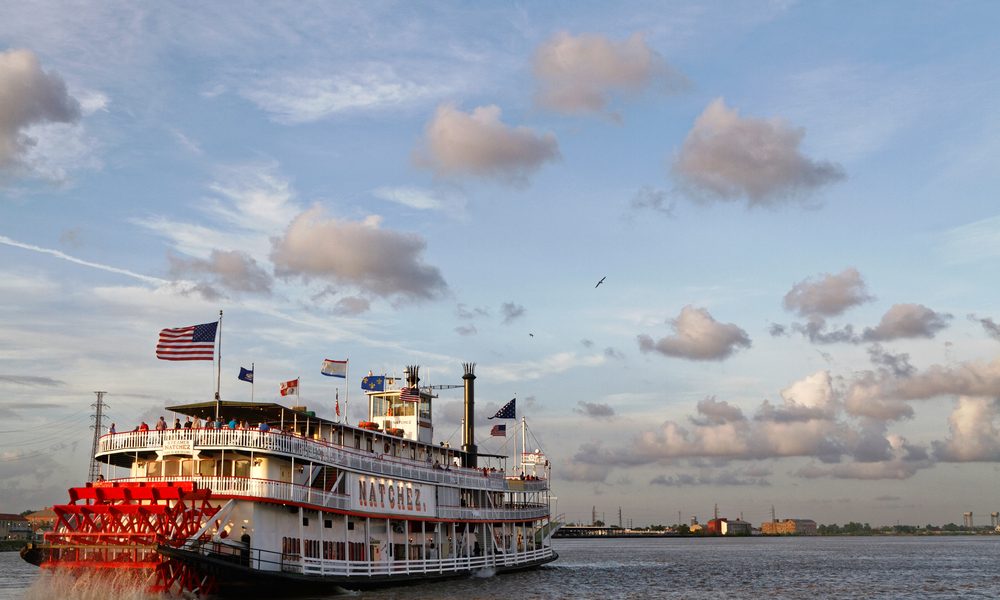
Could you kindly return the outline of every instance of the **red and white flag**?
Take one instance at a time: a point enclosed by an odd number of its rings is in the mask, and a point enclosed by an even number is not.
[[[279,389],[281,396],[286,396],[292,394],[297,394],[298,392],[299,379],[297,377],[296,379],[280,383]]]
[[[420,396],[419,389],[414,387],[405,387],[400,390],[400,400],[407,402],[420,402]]]

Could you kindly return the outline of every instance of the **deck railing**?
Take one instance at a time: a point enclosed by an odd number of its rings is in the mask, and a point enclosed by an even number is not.
[[[533,549],[515,552],[501,552],[489,555],[397,560],[387,555],[376,561],[310,558],[297,554],[286,554],[242,547],[235,544],[207,544],[195,542],[187,544],[184,549],[215,557],[240,563],[254,570],[290,572],[314,576],[334,576],[363,578],[373,576],[399,575],[442,574],[465,572],[488,568],[526,565],[553,558],[552,547],[542,546]]]
[[[255,498],[267,501],[292,502],[334,509],[351,510],[350,496],[322,490],[307,486],[272,480],[243,477],[226,477],[222,476],[196,477],[157,477],[117,479],[113,481],[146,482],[192,481],[200,488],[210,489],[213,495],[224,498],[230,496]],[[526,504],[517,508],[484,508],[449,506],[437,505],[436,518],[474,521],[481,520],[497,521],[508,520],[527,520],[544,518],[549,514],[548,507],[542,504]]]
[[[400,458],[374,454],[320,440],[279,432],[250,429],[181,429],[160,431],[135,431],[104,435],[99,441],[98,456],[119,452],[146,451],[180,451],[185,452],[208,449],[233,449],[271,453],[294,457],[298,460],[311,460],[389,477],[459,486],[464,488],[503,491],[508,489],[508,479],[501,472],[488,472],[484,475],[481,470],[451,467],[447,470]],[[522,481],[512,478],[510,487],[524,485],[522,489],[542,491],[547,488],[547,480]]]

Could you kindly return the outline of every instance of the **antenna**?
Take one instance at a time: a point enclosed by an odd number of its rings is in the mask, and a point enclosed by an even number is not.
[[[92,481],[96,480],[99,474],[99,465],[96,459],[97,452],[102,430],[103,409],[107,406],[103,402],[103,396],[108,392],[102,391],[94,391],[97,397],[97,401],[91,405],[95,410],[95,414],[91,416],[94,420],[93,430],[94,428],[94,433],[90,464],[89,469],[88,480]]]

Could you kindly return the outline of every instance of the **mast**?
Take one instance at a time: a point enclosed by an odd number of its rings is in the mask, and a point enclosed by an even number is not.
[[[223,312],[220,308],[219,314],[218,327],[217,369],[217,378],[215,394],[215,402],[216,406],[215,417],[216,421],[220,418],[221,402],[220,392],[221,378],[221,361],[222,355],[221,351],[222,347],[222,322]]]
[[[521,473],[524,474],[526,470],[524,461],[526,450],[526,420],[522,413],[521,442],[522,442],[521,446],[522,450],[520,464],[521,462]]]

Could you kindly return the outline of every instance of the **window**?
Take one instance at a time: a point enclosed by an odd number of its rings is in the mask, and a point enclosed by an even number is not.
[[[204,459],[199,461],[198,468],[198,474],[203,477],[211,477],[215,475],[216,461],[211,459]]]
[[[146,463],[146,473],[147,477],[155,477],[162,476],[163,472],[162,463],[157,461],[150,461]]]
[[[181,475],[185,477],[190,477],[193,475],[194,465],[194,461],[189,459],[181,460]]]
[[[302,522],[303,526],[308,526],[309,524],[309,518],[307,517],[303,517]]]
[[[326,519],[328,520],[324,520],[324,527],[328,529],[332,529],[332,520]]]
[[[250,477],[250,460],[238,460],[234,461],[233,468],[233,476],[238,477]]]
[[[164,460],[163,463],[163,475],[169,477],[175,477],[179,475],[179,469],[180,465],[178,460]]]

